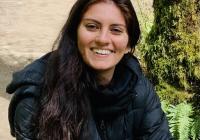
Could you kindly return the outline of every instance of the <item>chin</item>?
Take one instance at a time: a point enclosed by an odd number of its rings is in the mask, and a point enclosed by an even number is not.
[[[113,68],[114,66],[114,64],[112,63],[106,63],[105,61],[103,62],[96,61],[93,61],[86,63],[88,66],[95,70],[100,71],[108,70]]]
[[[111,67],[103,65],[100,65],[96,66],[92,66],[93,69],[99,71],[103,71],[111,69]]]

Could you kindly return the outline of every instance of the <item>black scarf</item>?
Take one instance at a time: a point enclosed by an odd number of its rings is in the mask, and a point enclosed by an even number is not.
[[[95,119],[109,119],[124,113],[127,111],[129,103],[135,95],[133,89],[136,83],[137,79],[137,77],[135,73],[127,66],[126,61],[123,61],[117,65],[112,79],[110,84],[104,87],[105,86],[99,86],[96,88],[91,90],[90,93],[90,97],[92,112],[94,116]]]

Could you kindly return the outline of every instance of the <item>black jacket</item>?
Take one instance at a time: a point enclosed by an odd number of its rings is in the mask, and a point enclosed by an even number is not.
[[[111,84],[105,87],[100,86],[95,89],[88,90],[87,92],[91,93],[89,98],[91,102],[93,116],[92,117],[89,124],[92,135],[90,139],[93,140],[167,140],[172,139],[171,136],[165,114],[162,112],[160,101],[149,81],[143,75],[138,62],[136,58],[128,56],[123,59],[123,60],[116,68]],[[12,98],[9,108],[9,123],[10,121],[11,134],[19,140],[32,140],[36,139],[37,131],[36,117],[38,109],[38,98],[41,92],[41,87],[49,53],[26,67],[22,70],[13,74],[13,81],[8,85],[7,90],[8,93],[15,93]]]

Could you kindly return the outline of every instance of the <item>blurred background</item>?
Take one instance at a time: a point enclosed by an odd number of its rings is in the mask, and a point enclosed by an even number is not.
[[[172,1],[166,0],[131,0],[135,8],[140,24],[142,32],[141,38],[136,50],[135,54],[139,59],[145,73],[154,84],[157,92],[161,99],[163,108],[167,115],[172,133],[176,140],[186,140],[190,139],[195,140],[200,140],[200,74],[200,33],[200,0],[176,0]],[[11,96],[5,93],[6,85],[10,82],[13,72],[21,69],[26,65],[51,50],[53,43],[67,18],[69,11],[75,0],[64,0],[60,1],[50,0],[41,1],[29,0],[1,0],[0,3],[0,110],[0,140],[10,140],[14,139],[10,136],[7,115],[8,106]]]
[[[5,93],[6,85],[10,82],[13,72],[23,68],[27,64],[51,50],[51,47],[60,30],[66,19],[71,6],[75,2],[72,0],[63,0],[59,2],[52,0],[43,0],[39,1],[31,0],[0,0],[0,111],[1,109],[0,116],[1,116],[0,123],[0,140],[12,140],[8,124],[7,112],[8,106],[11,96]]]

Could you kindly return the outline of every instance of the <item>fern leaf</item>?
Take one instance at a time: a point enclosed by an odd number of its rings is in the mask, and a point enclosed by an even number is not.
[[[199,140],[200,138],[200,116],[196,116],[193,123],[192,124],[191,132],[192,140]]]

